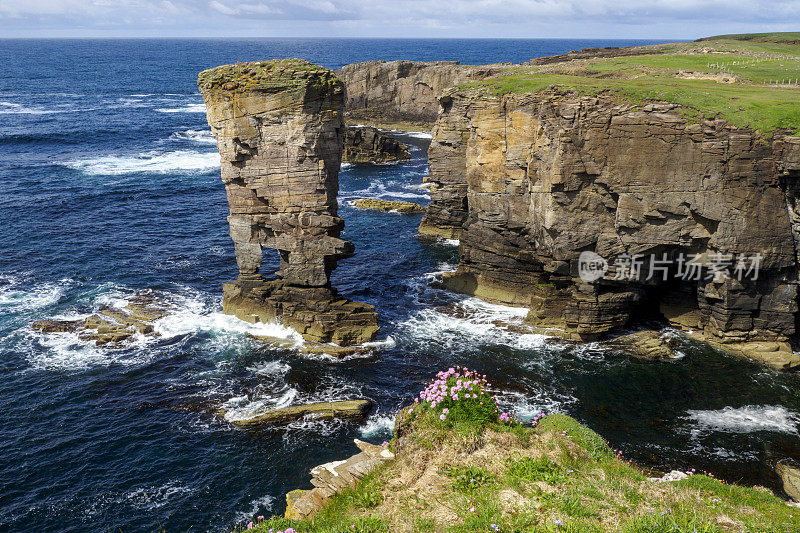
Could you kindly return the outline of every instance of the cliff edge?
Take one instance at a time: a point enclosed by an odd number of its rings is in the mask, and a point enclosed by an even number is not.
[[[795,89],[763,83],[785,63],[800,64],[800,56],[774,56],[747,48],[727,73],[738,81],[728,85],[718,76],[686,76],[687,69],[716,71],[721,52],[707,42],[665,45],[641,54],[637,49],[592,57],[579,52],[563,61],[538,61],[538,65],[512,67],[502,74],[446,90],[443,94],[429,152],[432,201],[420,227],[420,235],[460,239],[460,263],[456,273],[444,275],[449,288],[497,303],[531,308],[527,321],[538,326],[561,329],[569,337],[591,340],[644,320],[661,318],[693,335],[780,368],[794,369],[800,362],[792,350],[797,341],[798,301],[798,179],[800,172],[800,99]],[[720,46],[730,55],[730,40]]]
[[[441,373],[415,403],[398,414],[393,441],[380,446],[355,441],[361,452],[348,459],[327,463],[311,470],[313,489],[292,491],[287,498],[287,518],[274,517],[251,526],[255,531],[338,531],[391,532],[416,531],[513,532],[517,531],[628,532],[676,531],[784,532],[800,529],[800,515],[793,503],[782,500],[766,489],[728,485],[706,474],[674,470],[664,475],[647,473],[624,459],[597,434],[566,415],[538,416],[525,424],[509,413],[499,413],[482,376],[466,371],[452,369]]]

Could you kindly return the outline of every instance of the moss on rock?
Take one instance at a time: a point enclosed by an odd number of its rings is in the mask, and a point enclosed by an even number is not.
[[[243,62],[215,67],[201,72],[198,78],[198,86],[203,92],[211,90],[223,90],[237,93],[252,92],[279,93],[284,91],[311,86],[317,86],[321,89],[327,86],[331,87],[342,84],[331,71],[302,59],[280,59],[263,61]]]

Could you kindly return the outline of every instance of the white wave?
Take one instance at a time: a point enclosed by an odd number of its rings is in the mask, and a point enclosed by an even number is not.
[[[67,113],[79,111],[85,110],[72,107],[67,107],[56,109],[50,109],[38,107],[30,107],[15,103],[10,102],[0,101],[0,114],[29,115],[39,115],[50,114]]]
[[[283,436],[283,442],[287,445],[296,445],[295,439],[292,434],[298,432],[305,433],[312,432],[324,437],[331,436],[337,433],[347,422],[341,419],[327,419],[307,417],[306,418],[287,424]]]
[[[268,410],[290,406],[297,401],[298,395],[298,390],[285,384],[281,394],[270,397],[263,397],[252,399],[247,396],[239,396],[231,398],[222,404],[221,408],[225,410],[224,419],[229,422],[250,419]]]
[[[438,242],[444,245],[449,246],[457,247],[460,246],[460,240],[458,239],[439,239]]]
[[[40,310],[58,302],[72,281],[67,279],[62,280],[58,283],[44,283],[28,288],[20,288],[20,280],[5,278],[9,280],[7,285],[0,285],[0,315],[5,314]]]
[[[553,390],[528,390],[524,392],[514,391],[495,391],[498,398],[498,403],[503,409],[507,409],[521,418],[526,421],[532,420],[537,415],[543,413],[550,414],[558,412],[563,412],[566,405],[577,403],[578,399],[573,396],[557,392]]]
[[[394,430],[396,415],[390,415],[377,413],[370,416],[364,425],[358,428],[363,438],[371,438],[383,436],[390,437]]]
[[[156,351],[142,349],[146,341],[143,335],[137,334],[129,344],[121,348],[99,347],[93,342],[83,340],[75,333],[47,333],[31,332],[29,336],[29,346],[25,349],[28,361],[32,368],[39,370],[56,371],[80,371],[99,366],[109,366],[114,364],[131,365],[146,363],[159,355]]]
[[[359,198],[394,199],[419,199],[430,200],[430,195],[425,189],[414,189],[415,183],[405,183],[401,181],[393,180],[387,181],[373,180],[367,188],[355,191],[340,191],[339,197],[343,200],[347,200]],[[416,176],[415,182],[420,180],[420,176]]]
[[[204,144],[216,144],[216,139],[210,130],[192,130],[191,129],[172,133],[170,138],[177,141],[189,141]]]
[[[430,132],[398,131],[394,130],[392,131],[409,137],[421,139],[425,139],[429,140],[432,139],[432,133]]]
[[[354,166],[353,163],[346,162],[342,162],[340,165],[340,169],[344,169],[349,168]]]
[[[781,406],[757,406],[749,405],[738,408],[734,408],[729,406],[719,410],[688,410],[687,415],[688,419],[692,421],[698,429],[705,430],[738,433],[748,433],[760,431],[768,431],[793,434],[798,434],[798,425],[800,421],[800,415]]]
[[[271,361],[267,362],[260,362],[246,369],[258,375],[264,376],[285,375],[291,368],[289,365],[281,361]]]
[[[166,505],[173,496],[181,494],[191,493],[193,490],[176,481],[171,481],[161,486],[155,486],[155,485],[137,488],[125,493],[121,500],[137,509],[150,510],[157,509]]]
[[[398,329],[417,341],[450,347],[463,346],[465,342],[470,344],[503,345],[522,350],[530,350],[542,348],[550,344],[548,337],[544,334],[511,332],[507,325],[521,326],[529,309],[491,304],[470,296],[453,305],[447,311],[429,308],[423,309],[410,318],[398,325]]]
[[[251,521],[256,521],[257,516],[264,515],[272,509],[275,498],[269,495],[265,495],[250,502],[248,511],[242,511],[237,513],[235,522],[240,524]]]
[[[219,168],[220,164],[219,154],[212,152],[207,153],[188,150],[163,152],[152,151],[132,156],[113,155],[101,157],[76,160],[65,163],[65,166],[78,170],[91,175],[117,175],[146,172],[153,173],[165,173],[177,171],[207,171]]]
[[[201,103],[189,103],[187,105],[175,108],[159,108],[155,110],[163,113],[206,113],[206,108],[205,104]]]
[[[250,324],[231,315],[227,315],[220,312],[207,312],[202,302],[188,300],[177,311],[157,320],[154,324],[154,331],[166,338],[200,332],[227,333],[271,337],[289,340],[300,346],[303,342],[302,336],[292,329],[277,323],[266,323]]]
[[[447,262],[440,262],[436,267],[440,270],[435,274],[442,274],[446,272],[456,272],[458,265]]]

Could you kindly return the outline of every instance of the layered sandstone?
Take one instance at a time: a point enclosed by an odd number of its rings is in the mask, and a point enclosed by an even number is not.
[[[495,74],[502,68],[498,65],[469,66],[453,61],[425,62],[400,60],[396,61],[371,61],[346,65],[335,73],[345,83],[347,96],[346,107],[349,122],[361,121],[379,125],[396,125],[429,129],[436,119],[439,105],[437,98],[447,88],[469,81],[479,80]]]
[[[490,95],[478,92],[453,90],[443,97],[431,147],[432,200],[420,231],[460,236],[460,267],[444,281],[450,288],[503,304],[530,307],[529,321],[537,325],[561,327],[577,338],[593,338],[645,317],[666,317],[672,324],[780,366],[798,364],[788,344],[796,338],[798,266],[797,244],[800,233],[800,138],[779,136],[769,142],[755,132],[737,128],[719,120],[691,120],[675,104],[632,105],[607,97],[589,97],[549,90],[531,94]],[[605,276],[584,282],[578,274],[581,252],[594,252],[610,263]],[[758,274],[734,270],[739,258],[759,258]],[[639,268],[626,270],[626,257],[640,258]],[[719,273],[719,259],[728,260],[728,276]],[[687,260],[694,260],[692,275],[686,278]]]
[[[345,137],[342,161],[355,164],[366,164],[373,163],[377,164],[395,162],[410,159],[411,155],[408,146],[394,138],[391,134],[369,126],[348,126],[345,131]]]
[[[208,122],[216,138],[221,158],[221,171],[230,209],[229,224],[239,271],[238,280],[223,285],[223,311],[251,322],[280,320],[310,341],[350,345],[372,340],[377,332],[376,315],[372,306],[347,300],[339,296],[330,284],[330,275],[338,261],[354,254],[353,244],[339,237],[344,224],[337,214],[338,175],[344,136],[344,86],[330,71],[301,60],[275,60],[222,66],[201,72],[197,82],[207,107]],[[264,247],[278,250],[281,265],[274,279],[265,279],[260,272]]]

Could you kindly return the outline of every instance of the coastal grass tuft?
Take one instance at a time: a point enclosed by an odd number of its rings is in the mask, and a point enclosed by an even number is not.
[[[441,375],[414,405],[400,412],[392,447],[398,457],[365,477],[354,487],[334,496],[326,508],[309,520],[291,521],[275,516],[253,527],[257,532],[384,532],[407,531],[430,532],[576,532],[667,533],[780,532],[800,531],[800,509],[790,506],[766,489],[730,485],[706,475],[692,475],[677,482],[655,482],[610,447],[598,434],[569,416],[554,414],[525,423],[498,410],[485,410],[487,398],[493,399],[482,376],[460,372],[454,381],[452,372]],[[460,378],[462,386],[455,391],[470,397],[451,400]]]

